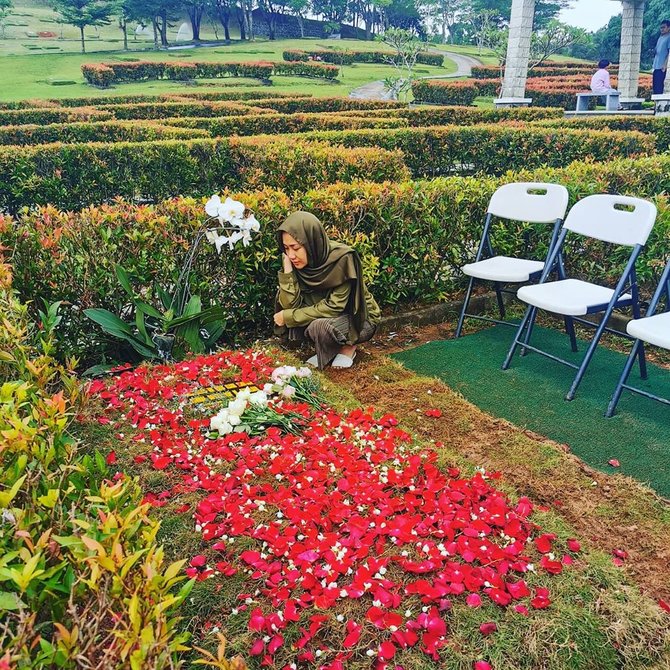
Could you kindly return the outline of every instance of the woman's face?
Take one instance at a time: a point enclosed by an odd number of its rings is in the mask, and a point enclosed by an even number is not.
[[[304,246],[302,245],[289,234],[283,231],[282,236],[282,241],[284,252],[288,257],[294,268],[301,269],[307,266],[308,262],[307,252]]]

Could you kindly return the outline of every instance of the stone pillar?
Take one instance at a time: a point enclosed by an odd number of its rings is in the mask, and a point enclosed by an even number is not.
[[[504,81],[500,98],[494,101],[496,106],[529,105],[532,100],[525,98],[525,90],[530,52],[531,39],[535,8],[535,0],[513,0],[511,12]]]
[[[641,55],[642,31],[645,0],[623,0],[622,26],[621,37],[621,50],[618,81],[618,88],[620,92],[620,103],[625,109],[640,106],[643,100],[638,97],[639,76]]]

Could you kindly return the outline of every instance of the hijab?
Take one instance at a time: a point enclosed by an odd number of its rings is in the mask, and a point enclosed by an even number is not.
[[[354,282],[347,307],[347,312],[352,318],[352,339],[356,340],[367,318],[367,308],[365,299],[364,284],[361,260],[357,252],[347,245],[330,241],[323,226],[317,217],[308,212],[298,211],[290,215],[278,229],[277,236],[280,251],[284,254],[282,233],[286,232],[304,247],[307,253],[307,265],[301,269],[293,268],[302,289],[309,291],[331,290],[350,281]]]

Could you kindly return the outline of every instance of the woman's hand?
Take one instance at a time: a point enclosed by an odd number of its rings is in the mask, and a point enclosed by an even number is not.
[[[283,311],[280,311],[274,314],[274,321],[276,325],[281,327],[285,325],[285,319],[284,321]]]
[[[283,269],[284,273],[288,273],[292,272],[293,268],[293,266],[290,260],[286,254],[282,254],[282,259]]]

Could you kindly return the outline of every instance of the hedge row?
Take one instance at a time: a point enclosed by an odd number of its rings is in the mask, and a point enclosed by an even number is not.
[[[218,256],[208,244],[202,250],[193,273],[193,290],[203,296],[204,301],[222,303],[229,315],[229,336],[237,332],[269,333],[278,264],[274,230],[288,213],[301,208],[315,213],[328,227],[332,237],[355,245],[360,250],[371,277],[372,291],[383,308],[436,301],[463,288],[459,269],[477,245],[488,200],[499,184],[517,180],[550,181],[567,185],[572,201],[594,193],[617,192],[656,199],[660,214],[638,269],[647,292],[654,287],[654,275],[667,254],[670,231],[670,206],[665,194],[670,192],[670,155],[646,159],[574,164],[562,169],[545,168],[508,174],[499,179],[487,176],[442,178],[429,181],[375,184],[367,182],[340,184],[291,195],[267,188],[257,192],[231,193],[253,210],[263,227],[251,247]],[[105,343],[90,338],[90,325],[82,320],[81,309],[97,306],[119,311],[128,299],[115,280],[113,265],[119,262],[148,283],[154,279],[168,284],[182,262],[188,243],[204,218],[203,201],[184,199],[146,206],[117,203],[73,213],[60,212],[51,207],[23,211],[16,223],[6,225],[0,243],[14,249],[16,282],[24,299],[40,306],[42,300],[64,300],[70,312],[62,324],[62,344],[87,360],[98,360]],[[572,271],[608,281],[617,270],[620,259],[604,251],[600,259],[583,258],[579,253],[569,255]],[[507,227],[499,232],[498,246],[503,253],[527,252],[525,231]],[[235,286],[234,296],[224,285]]]
[[[582,63],[566,63],[562,64],[556,64],[533,67],[528,70],[528,78],[538,78],[567,75],[565,76],[586,75],[591,76],[597,69],[596,65],[586,65]],[[500,68],[497,66],[474,66],[471,71],[471,76],[476,79],[500,78]],[[618,73],[618,66],[610,66],[610,73]]]
[[[471,105],[479,94],[479,89],[475,82],[465,81],[423,80],[418,80],[412,83],[412,92],[416,101],[425,103],[449,105]]]
[[[564,119],[564,111],[559,108],[542,108],[526,107],[491,109],[455,106],[443,107],[425,107],[404,108],[381,110],[363,110],[343,111],[338,114],[339,117],[357,116],[362,117],[371,116],[377,118],[406,118],[410,126],[457,125],[475,125],[481,123],[494,123],[507,120],[514,121],[531,121],[547,119]]]
[[[130,94],[126,95],[112,95],[70,98],[65,99],[28,100],[0,103],[0,109],[18,109],[56,107],[81,107],[118,104],[167,101],[174,100],[196,100],[219,101],[253,100],[257,98],[285,98],[287,93],[270,91],[260,86],[258,91],[209,91],[177,92],[149,95]],[[291,97],[313,97],[308,93],[293,93]]]
[[[91,107],[81,107],[76,109],[62,108],[31,108],[12,110],[0,110],[0,126],[28,124],[70,123],[88,121],[101,121],[113,119],[113,115],[108,111],[96,109]]]
[[[328,131],[306,133],[302,137],[350,147],[372,146],[392,150],[401,149],[407,165],[415,177],[431,177],[455,174],[470,174],[481,173],[499,175],[511,170],[544,165],[563,166],[577,160],[605,161],[618,156],[650,155],[656,152],[653,139],[641,133],[541,128],[508,122],[494,125],[455,126],[375,130]]]
[[[260,98],[246,102],[260,108],[272,109],[278,112],[291,114],[297,112],[303,113],[316,112],[338,112],[352,110],[369,110],[403,108],[406,104],[399,102],[375,100],[362,100],[350,98],[335,97],[327,98],[311,98],[307,99],[292,97],[284,98]]]
[[[85,122],[61,124],[8,126],[0,128],[0,145],[33,145],[59,142],[64,143],[91,142],[138,142],[162,139],[190,139],[210,136],[206,130],[200,130],[196,127],[180,128],[175,125],[162,125],[149,121],[107,121],[105,122]]]
[[[75,209],[94,203],[106,202],[118,197],[154,201],[186,193],[203,195],[225,188],[259,187],[264,185],[281,187],[289,191],[309,188],[317,185],[364,178],[376,181],[403,179],[409,176],[401,152],[362,147],[354,150],[289,137],[272,139],[230,138],[107,144],[97,143],[64,145],[58,144],[23,147],[0,147],[0,209],[15,212],[22,207],[49,203],[62,208]]]
[[[288,49],[283,52],[283,59],[287,61],[319,61],[341,65],[350,65],[354,63],[374,63],[387,64],[398,56],[390,51],[339,50],[339,51],[322,49],[314,50]],[[417,56],[417,62],[421,64],[443,67],[444,55],[421,52]]]
[[[202,117],[214,117],[236,115],[258,114],[267,111],[253,106],[234,102],[175,101],[173,102],[163,102],[111,105],[104,106],[104,111],[116,119],[123,120],[146,119],[146,120],[193,116]]]
[[[650,136],[655,141],[656,151],[661,153],[670,151],[670,117],[640,116],[597,116],[595,117],[578,117],[566,119],[549,119],[539,120],[536,125],[542,126],[561,127],[583,129],[625,131],[634,131],[643,133]]]
[[[341,116],[333,114],[308,113],[306,114],[271,114],[209,118],[190,118],[164,119],[163,123],[172,125],[179,128],[200,129],[214,137],[237,135],[247,135],[297,133],[315,130],[338,130],[368,128],[389,128],[406,127],[410,124],[407,119],[400,117],[379,118],[372,116]]]
[[[338,68],[331,65],[299,62],[289,63],[254,62],[238,63],[203,62],[162,62],[141,61],[126,63],[88,63],[81,66],[82,74],[89,84],[104,88],[115,83],[154,80],[187,80],[199,78],[246,77],[258,79],[268,79],[274,75],[289,75],[318,77],[332,79],[337,78]]]

